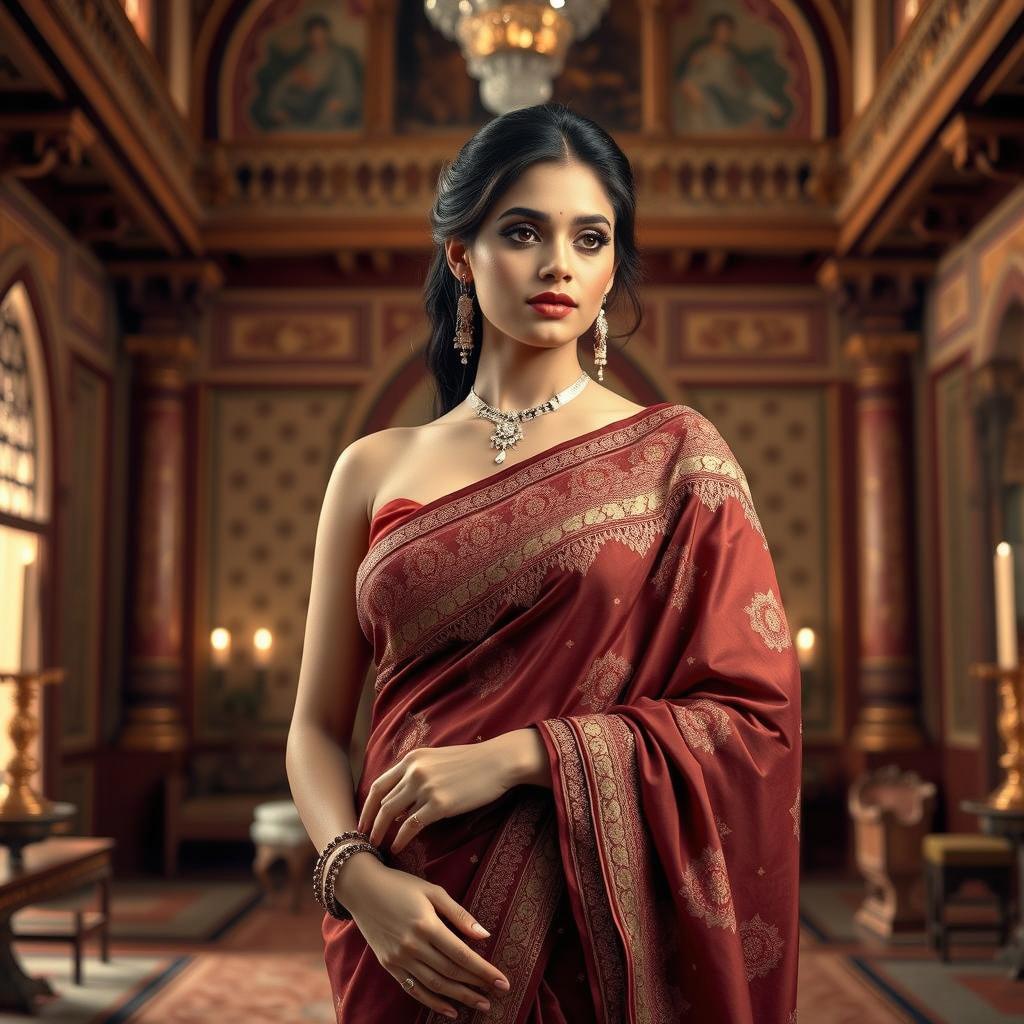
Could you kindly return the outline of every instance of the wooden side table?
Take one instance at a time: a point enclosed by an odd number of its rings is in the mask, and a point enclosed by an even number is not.
[[[109,884],[112,876],[111,853],[115,845],[114,838],[56,836],[24,847],[24,868],[18,870],[11,868],[9,850],[0,847],[0,1009],[36,1014],[35,996],[55,994],[47,979],[29,977],[14,954],[11,918],[15,911],[32,904],[64,896],[93,883],[100,883],[104,912],[109,911]]]
[[[1014,918],[1015,924],[1010,940],[999,953],[999,961],[1009,966],[1009,977],[1015,980],[1024,979],[1024,809],[1006,810],[995,808],[980,800],[963,800],[960,807],[965,811],[978,816],[983,832],[990,835],[999,835],[1009,838],[1015,846],[1017,873],[1017,898]]]

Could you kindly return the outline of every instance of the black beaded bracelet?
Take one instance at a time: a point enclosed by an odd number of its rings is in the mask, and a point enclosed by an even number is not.
[[[339,920],[351,920],[351,913],[338,902],[335,896],[335,881],[343,863],[357,852],[365,851],[373,853],[379,860],[383,861],[381,851],[375,846],[368,842],[357,842],[346,845],[331,864],[328,870],[325,885],[325,900],[327,912],[333,917]]]
[[[315,901],[326,910],[326,905],[322,895],[323,881],[323,869],[331,852],[341,843],[347,840],[356,839],[369,843],[369,834],[356,830],[351,830],[343,832],[331,840],[320,853],[316,862],[313,872],[313,892]]]

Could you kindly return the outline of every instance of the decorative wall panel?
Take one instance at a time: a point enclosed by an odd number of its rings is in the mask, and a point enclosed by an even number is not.
[[[840,611],[834,596],[839,568],[836,556],[839,543],[837,510],[832,503],[830,481],[836,470],[830,455],[839,439],[830,436],[829,394],[821,388],[685,386],[682,400],[712,420],[732,449],[745,472],[772,555],[787,616],[794,634],[805,625],[815,629],[817,658],[815,670],[804,674],[803,707],[805,739],[839,739],[841,698]]]
[[[343,448],[344,426],[350,403],[350,393],[340,388],[238,388],[219,389],[210,394],[207,444],[210,451],[205,518],[205,564],[200,564],[201,583],[207,590],[206,619],[196,625],[203,643],[214,627],[226,627],[232,633],[232,658],[220,689],[210,671],[208,643],[198,662],[195,699],[195,730],[198,739],[221,737],[233,726],[231,715],[244,708],[257,683],[253,665],[253,633],[262,626],[273,633],[273,649],[264,692],[254,703],[255,729],[284,739],[290,722],[301,656],[317,523],[329,475]]]

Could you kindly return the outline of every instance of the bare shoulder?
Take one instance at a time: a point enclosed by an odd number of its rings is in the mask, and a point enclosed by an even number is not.
[[[348,444],[338,457],[332,477],[339,477],[338,489],[346,491],[348,504],[361,509],[368,525],[375,497],[378,492],[383,474],[399,450],[403,438],[408,439],[408,431],[416,431],[417,427],[389,427],[359,436]]]

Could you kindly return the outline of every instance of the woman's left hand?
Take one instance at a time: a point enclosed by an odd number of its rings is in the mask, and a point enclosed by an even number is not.
[[[367,824],[372,823],[370,842],[378,846],[396,817],[408,812],[390,848],[392,854],[398,854],[420,830],[439,819],[456,816],[493,802],[515,784],[514,760],[500,744],[501,736],[490,740],[469,744],[419,748],[410,751],[372,783],[359,817],[358,830],[365,832]]]

